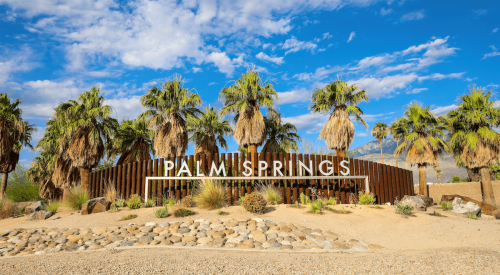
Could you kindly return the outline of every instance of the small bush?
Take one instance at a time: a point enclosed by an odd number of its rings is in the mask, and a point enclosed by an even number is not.
[[[166,207],[162,207],[164,208],[161,208],[155,211],[155,216],[158,218],[165,218],[169,216],[168,208]]]
[[[435,202],[437,206],[438,205],[441,205],[441,198],[437,198]]]
[[[176,205],[176,201],[175,197],[173,197],[167,196],[169,197],[164,197],[162,198],[162,202],[163,206],[172,206]]]
[[[57,201],[51,201],[50,203],[45,206],[45,210],[53,213],[56,213],[59,207],[60,203]]]
[[[267,203],[263,195],[257,192],[254,192],[245,197],[243,205],[246,210],[253,213],[263,213],[267,204]]]
[[[194,200],[198,206],[198,207],[208,209],[217,209],[222,207],[227,204],[227,196],[225,188],[221,184],[217,184],[214,180],[202,179],[197,190]]]
[[[403,205],[396,197],[396,199],[394,202],[395,212],[398,214],[405,215],[403,216],[408,216],[410,215],[412,210],[414,209],[413,206],[407,205]]]
[[[117,192],[114,186],[114,184],[110,183],[106,185],[104,192],[104,196],[106,200],[112,202],[110,203],[115,203],[117,198]]]
[[[217,214],[220,215],[224,214],[223,213],[223,211],[222,210],[218,210]]]
[[[110,210],[108,211],[113,212],[119,212],[120,210],[119,208],[118,210],[117,204],[113,203],[112,205],[111,203]]]
[[[334,206],[338,203],[337,202],[335,198],[331,198],[329,199],[323,204],[328,205]]]
[[[442,202],[441,205],[442,210],[447,211],[451,210],[452,209],[453,209],[452,203],[448,202],[444,201],[446,202]]]
[[[245,198],[247,197],[247,195],[246,193],[244,197],[240,197],[238,200],[237,205],[243,206]]]
[[[280,204],[281,200],[281,196],[277,188],[276,188],[271,184],[267,184],[269,185],[265,185],[261,186],[259,191],[264,197],[269,205],[276,205]]]
[[[141,200],[139,196],[135,194],[128,199],[127,205],[129,208],[130,209],[139,209],[141,206]]]
[[[467,216],[469,219],[473,219],[477,220],[478,218],[476,214],[471,212],[469,212],[468,211]]]
[[[17,214],[19,218],[20,217],[23,217],[25,214],[25,209],[20,209],[22,210],[19,210]]]
[[[324,206],[324,205],[322,200],[317,200],[313,202],[311,202],[310,207],[310,211],[311,213],[315,213],[319,214],[321,213]]]
[[[310,203],[310,199],[303,193],[302,194],[301,192],[300,197],[301,204],[306,205],[304,204],[308,204]]]
[[[155,203],[153,199],[149,199],[144,205],[144,207],[149,208],[153,207],[154,205],[155,207]]]
[[[14,202],[10,199],[4,198],[6,199],[0,200],[0,219],[5,219],[13,216],[16,212],[15,205],[14,207]]]
[[[119,207],[126,207],[127,205],[125,200],[123,199],[118,199],[116,203],[116,206]]]
[[[177,217],[184,217],[194,214],[194,212],[188,209],[181,209],[183,208],[179,209],[174,212],[174,216]]]
[[[181,200],[181,205],[185,207],[192,207],[196,206],[196,204],[192,196],[187,196]]]
[[[69,190],[68,195],[67,203],[69,207],[75,210],[80,210],[82,205],[88,201],[89,199],[89,193],[80,186],[75,186]]]
[[[358,204],[363,205],[371,205],[375,203],[375,195],[372,193],[368,192],[364,192],[360,191],[359,193],[359,197]]]
[[[139,215],[133,214],[129,214],[121,218],[121,220],[129,220],[137,217]]]
[[[441,217],[441,213],[434,211],[432,215]]]

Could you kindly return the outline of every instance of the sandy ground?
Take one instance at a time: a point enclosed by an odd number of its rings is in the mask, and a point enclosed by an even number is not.
[[[26,257],[30,257],[31,264],[39,267],[31,272],[60,274],[101,273],[128,273],[126,267],[136,271],[129,273],[169,272],[213,274],[221,273],[240,274],[235,266],[241,265],[247,274],[262,273],[309,273],[315,270],[321,274],[336,270],[341,273],[404,273],[408,274],[429,273],[463,273],[500,274],[500,221],[485,215],[477,220],[471,220],[452,212],[443,211],[437,207],[430,208],[425,212],[415,212],[415,216],[406,218],[395,214],[393,207],[384,206],[379,210],[368,206],[336,205],[335,209],[347,208],[352,214],[336,214],[326,211],[324,215],[308,214],[307,208],[299,209],[281,205],[269,208],[269,212],[263,215],[252,215],[239,206],[233,206],[222,209],[230,215],[222,217],[258,217],[270,220],[288,222],[313,228],[331,231],[341,235],[384,246],[382,250],[350,254],[336,253],[246,252],[239,251],[178,249],[169,247],[83,253],[76,255],[72,253],[61,253],[48,255],[26,256],[0,259],[0,270],[9,271],[3,274],[11,274],[23,273],[20,268]],[[62,219],[28,222],[25,217],[0,220],[0,232],[20,228],[56,227],[61,228],[91,228],[108,227],[132,223],[141,224],[151,221],[159,222],[182,220],[174,217],[159,219],[154,216],[154,208],[146,208],[135,210],[125,209],[116,213],[101,213],[84,216],[63,208],[56,214]],[[217,212],[194,208],[195,214],[189,219],[219,219]],[[138,214],[138,218],[128,221],[120,221],[121,217],[131,213]],[[437,217],[429,215],[435,210],[442,213],[444,217]],[[169,207],[171,214],[176,207]],[[137,267],[151,267],[142,270]],[[257,268],[264,268],[260,273]],[[268,269],[274,266],[278,269]],[[405,270],[407,265],[412,267]]]

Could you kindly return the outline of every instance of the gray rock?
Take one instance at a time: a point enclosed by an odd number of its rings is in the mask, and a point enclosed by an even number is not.
[[[278,242],[274,244],[273,243],[272,247],[281,247],[282,245],[282,244]]]
[[[425,202],[423,203],[427,206],[425,207],[430,207],[434,205],[434,203],[433,198],[418,194],[415,195],[415,196],[420,198]]]
[[[266,226],[261,227],[261,228],[263,232],[267,232],[269,230],[269,226],[266,225]]]
[[[141,236],[143,237],[139,238],[139,243],[144,243],[148,244],[154,240],[154,238],[150,236]]]
[[[184,233],[189,233],[191,230],[190,229],[186,227],[183,227],[179,229],[178,232],[179,233],[186,234]]]
[[[34,202],[29,206],[25,208],[25,215],[29,215],[36,212],[44,209],[47,204],[45,201],[38,201]]]
[[[81,210],[81,214],[83,215],[87,215],[93,213],[105,212],[106,211],[110,209],[111,204],[112,203],[108,201],[103,197],[99,197],[97,198],[91,199],[82,205]]]
[[[9,235],[11,231],[7,231],[7,232],[2,233],[1,232],[0,237],[4,237]]]
[[[136,241],[127,241],[123,242],[120,246],[121,247],[133,246],[135,242]]]
[[[426,211],[426,207],[427,209],[425,202],[420,197],[416,196],[411,196],[405,195],[403,199],[400,201],[400,205],[409,206],[411,206],[415,209],[413,210]]]
[[[50,218],[53,220],[56,220],[61,218],[58,216],[54,216]]]
[[[462,198],[456,197],[455,198],[452,203],[453,207],[451,211],[461,214],[463,214],[467,215],[467,213],[472,213],[478,216],[479,218],[481,215],[481,207],[477,204],[473,202],[466,202],[461,199]]]
[[[29,216],[27,220],[30,221],[40,220],[44,220],[52,216],[55,213],[53,213],[49,211],[44,210],[40,210],[33,213]]]
[[[159,227],[163,228],[171,226],[170,225],[170,223],[166,222],[159,224]]]

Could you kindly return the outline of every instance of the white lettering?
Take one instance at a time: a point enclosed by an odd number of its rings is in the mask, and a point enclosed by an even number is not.
[[[268,167],[267,162],[265,161],[259,161],[259,164],[258,175],[261,176],[261,171],[265,171]]]
[[[301,169],[305,169],[310,174],[312,174],[313,164],[312,166],[312,162],[310,159],[309,163],[309,167],[305,166],[303,162],[299,160],[298,163],[299,161],[299,176],[303,176],[303,170]]]
[[[348,166],[346,165],[348,165],[348,161],[346,160],[344,160],[340,162],[340,166],[346,170],[346,172],[342,171],[339,172],[344,176],[348,176],[350,174],[350,170]]]
[[[319,165],[319,169],[320,173],[324,176],[329,176],[333,174],[334,172],[334,170],[332,162],[328,160],[323,160]],[[327,165],[327,171],[329,172],[325,173],[322,168],[322,166],[325,164],[329,164],[330,166],[329,168]]]
[[[246,161],[243,164],[244,169],[245,167],[245,171],[242,171],[242,174],[247,177],[252,175],[252,170],[250,166],[247,165],[251,165],[251,161]],[[244,172],[247,171],[248,171],[248,173]]]
[[[197,177],[203,177],[204,175],[200,170],[200,161],[195,162],[197,163],[196,166],[196,173]]]
[[[182,173],[187,173],[190,178],[192,175],[188,167],[188,166],[187,162],[183,161],[181,167],[178,172],[177,175],[178,178],[181,174]]]
[[[212,176],[214,171],[214,169],[218,177],[221,172],[222,172],[224,177],[226,176],[225,166],[224,161],[222,161],[219,167],[219,169],[218,170],[214,161],[212,164],[211,170],[210,172],[210,176]]]
[[[165,161],[165,175],[168,175],[167,171],[172,170],[174,167],[174,162],[172,161]]]
[[[283,166],[283,164],[279,161],[274,161],[273,164],[273,168],[274,174],[273,172],[274,177],[276,177],[278,173],[282,178],[284,176],[280,170]]]

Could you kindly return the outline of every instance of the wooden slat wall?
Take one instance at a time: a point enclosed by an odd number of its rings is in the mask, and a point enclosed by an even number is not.
[[[364,160],[352,159],[323,155],[262,153],[254,156],[249,155],[247,159],[256,159],[268,162],[268,169],[261,174],[273,177],[273,162],[278,159],[283,165],[281,171],[286,176],[296,176],[300,175],[297,161],[300,160],[309,168],[309,160],[313,162],[312,174],[302,168],[303,176],[313,175],[320,176],[319,165],[324,159],[332,162],[335,176],[339,176],[341,168],[339,165],[342,160],[348,160],[351,175],[368,175],[370,190],[376,197],[376,203],[381,204],[389,202],[393,204],[396,197],[400,200],[406,195],[414,195],[412,171],[392,166]],[[91,197],[97,197],[104,196],[105,189],[108,184],[112,184],[117,191],[118,197],[126,199],[135,194],[145,198],[145,178],[149,176],[164,176],[164,165],[165,159],[155,159],[121,165],[92,172],[90,176],[89,193]],[[349,203],[350,196],[364,190],[365,184],[363,179],[343,180],[290,180],[278,179],[265,182],[272,184],[279,190],[283,203],[291,204],[300,199],[300,194],[305,194],[311,201],[320,198],[336,198],[339,203]],[[216,155],[193,155],[166,159],[175,163],[174,168],[169,171],[168,176],[176,176],[183,161],[187,162],[189,169],[193,176],[196,176],[196,161],[201,161],[200,170],[204,175],[209,176],[212,162],[218,167],[224,162],[228,176],[243,176],[244,169],[243,164],[247,157],[237,153]],[[186,180],[154,180],[149,187],[148,198],[157,198],[157,202],[161,204],[161,198],[165,196],[173,196],[178,200],[195,194],[196,186],[194,181]],[[252,179],[237,181],[221,180],[223,184],[227,185],[228,199],[229,205],[234,204],[242,197],[256,190],[257,186],[253,184]],[[323,169],[326,173],[326,165]]]

